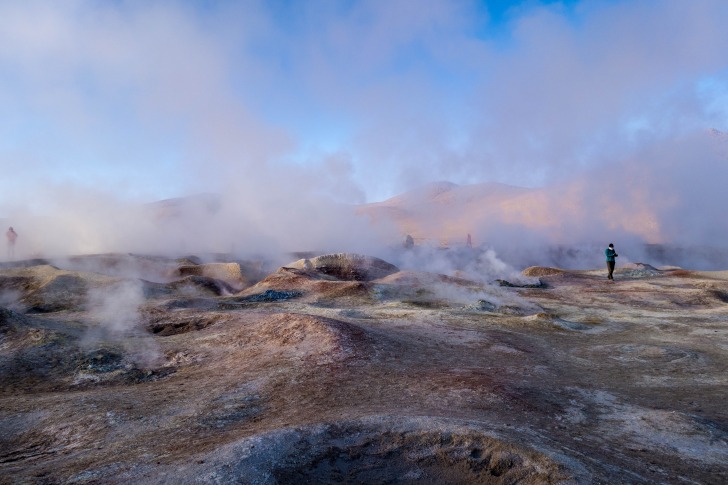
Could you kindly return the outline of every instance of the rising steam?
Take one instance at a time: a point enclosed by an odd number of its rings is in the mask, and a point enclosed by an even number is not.
[[[87,296],[88,317],[98,324],[90,329],[83,341],[87,345],[94,345],[100,342],[119,343],[124,346],[125,352],[134,363],[145,368],[154,367],[161,362],[162,356],[158,346],[153,339],[143,328],[140,316],[140,308],[145,300],[141,280],[123,280],[114,284],[103,287],[90,289]]]
[[[19,2],[0,5],[0,129],[5,135],[0,146],[0,223],[18,229],[17,258],[103,252],[282,254],[292,251],[352,251],[380,255],[407,233],[393,223],[355,215],[357,204],[380,200],[437,179],[464,185],[498,181],[531,191],[512,203],[494,202],[470,214],[454,202],[447,211],[467,220],[458,237],[471,233],[485,246],[537,254],[539,246],[600,246],[610,241],[633,244],[635,255],[640,244],[715,245],[728,239],[728,226],[720,222],[726,202],[728,107],[728,71],[723,46],[728,45],[728,5],[723,0],[516,2],[496,20],[492,2],[362,2],[335,3],[215,3],[203,6],[180,2]],[[217,207],[191,207],[174,217],[160,217],[156,201],[212,193]]]

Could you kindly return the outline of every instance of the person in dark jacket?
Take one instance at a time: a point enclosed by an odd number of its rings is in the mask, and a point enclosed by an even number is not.
[[[607,267],[608,271],[608,279],[613,280],[613,273],[615,266],[615,258],[619,256],[616,252],[612,243],[610,243],[605,251]]]

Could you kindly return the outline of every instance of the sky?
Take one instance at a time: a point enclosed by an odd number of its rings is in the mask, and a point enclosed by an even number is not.
[[[0,219],[20,227],[32,217],[49,218],[24,229],[39,245],[41,226],[74,242],[74,251],[98,251],[121,232],[151,235],[134,213],[117,211],[119,207],[202,193],[219,194],[239,210],[225,215],[240,221],[240,229],[225,228],[227,240],[242,240],[253,230],[263,235],[256,244],[268,247],[288,227],[310,227],[312,233],[330,226],[329,214],[321,215],[325,203],[358,204],[382,200],[432,181],[446,180],[459,184],[496,182],[534,188],[556,186],[578,179],[601,199],[606,185],[615,199],[624,196],[620,187],[632,187],[629,197],[649,201],[667,192],[684,203],[657,200],[660,217],[691,223],[690,204],[708,199],[711,207],[726,202],[719,180],[726,180],[725,162],[702,143],[708,130],[728,131],[728,3],[724,0],[540,0],[202,1],[0,0]],[[375,236],[357,228],[350,233],[357,240]],[[200,230],[218,233],[222,229],[204,222]],[[300,242],[301,246],[319,244],[313,236]],[[702,230],[706,238],[727,234]]]

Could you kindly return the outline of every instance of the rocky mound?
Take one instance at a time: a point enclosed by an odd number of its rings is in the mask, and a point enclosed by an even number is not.
[[[92,288],[104,287],[115,283],[119,279],[96,274],[62,270],[50,265],[39,265],[30,267],[0,271],[0,292],[8,292],[15,296],[13,304],[25,308],[28,313],[45,313],[66,310],[77,310],[82,309],[86,301],[88,290]]]
[[[269,289],[274,289],[282,291],[292,291],[306,288],[311,285],[316,281],[325,281],[340,282],[336,278],[323,274],[290,267],[281,267],[275,272],[269,275],[264,278],[254,286],[245,290],[240,294],[252,294]]]
[[[625,267],[618,271],[621,276],[631,278],[645,278],[657,276],[661,275],[665,272],[659,270],[651,265],[643,263],[635,263]]]
[[[207,264],[189,265],[180,266],[177,270],[177,274],[182,277],[191,276],[198,276],[216,279],[221,281],[235,290],[239,291],[248,286],[247,282],[243,279],[239,263],[205,263]]]
[[[341,361],[355,356],[359,346],[367,341],[366,334],[356,326],[339,320],[311,315],[288,313],[281,313],[266,317],[256,325],[250,344],[268,346],[272,352],[280,351],[297,356],[304,360],[312,360],[317,364],[325,364]]]
[[[320,272],[288,267],[282,267],[253,286],[239,293],[236,297],[227,299],[225,303],[242,303],[246,304],[268,302],[301,297],[303,301],[309,302],[326,301],[343,298],[371,298],[370,289],[370,283],[353,280],[342,280],[330,275]]]
[[[191,275],[169,283],[156,283],[145,281],[141,282],[145,298],[161,298],[179,296],[187,298],[210,296],[208,297],[230,295],[236,292],[235,288],[220,280],[208,277]]]
[[[525,269],[521,272],[525,276],[534,277],[538,277],[555,275],[564,274],[565,271],[557,268],[536,266],[532,266]]]
[[[370,281],[381,278],[399,271],[397,267],[379,258],[349,253],[337,253],[333,254],[324,255],[309,259],[301,259],[287,266],[289,267],[312,272],[316,272],[331,276],[340,280],[353,281]]]

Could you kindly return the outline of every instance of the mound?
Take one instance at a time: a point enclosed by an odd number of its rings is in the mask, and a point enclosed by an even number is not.
[[[304,359],[312,359],[318,364],[325,364],[345,360],[354,356],[357,352],[357,347],[366,341],[366,334],[357,327],[345,322],[323,317],[308,315],[288,313],[282,313],[267,317],[258,324],[254,339],[259,343],[276,348],[287,353],[292,353]]]
[[[0,290],[8,290],[14,294],[18,303],[32,313],[43,313],[67,310],[80,310],[85,303],[88,290],[92,288],[106,286],[119,280],[114,278],[96,274],[61,270],[51,265],[41,265],[19,269],[7,270],[0,272]]]
[[[319,301],[331,299],[350,298],[368,299],[371,298],[370,285],[357,281],[343,281],[337,282],[319,281],[313,285],[313,290],[315,295]]]
[[[555,275],[564,274],[566,271],[556,268],[535,266],[525,268],[522,272],[523,276],[537,277]]]
[[[288,267],[282,267],[253,286],[241,292],[234,298],[225,301],[232,303],[257,303],[275,301],[286,299],[303,297],[304,301],[312,302],[345,298],[371,298],[370,283],[353,280],[342,280],[324,273]]]
[[[180,266],[177,271],[180,276],[199,276],[216,279],[221,281],[238,291],[248,286],[242,276],[240,265],[237,263],[209,263],[205,264]]]
[[[220,280],[202,276],[197,276],[191,275],[167,284],[154,283],[143,280],[143,289],[145,298],[160,298],[178,296],[189,297],[230,295],[237,290]]]
[[[338,253],[319,256],[311,259],[301,259],[287,266],[301,270],[319,272],[341,280],[370,281],[381,278],[399,271],[397,267],[381,259],[374,257],[348,253]]]
[[[625,267],[618,271],[619,274],[624,277],[635,278],[645,278],[662,275],[664,272],[659,270],[652,266],[648,264],[642,263],[635,263]]]
[[[375,282],[383,284],[392,284],[406,286],[429,286],[435,284],[450,284],[458,286],[470,286],[478,284],[470,280],[440,274],[423,272],[409,271],[400,271],[379,279]]]
[[[283,291],[288,291],[301,290],[312,285],[312,282],[323,280],[336,282],[340,281],[333,277],[321,273],[317,273],[289,267],[281,267],[276,272],[269,275],[264,278],[254,286],[245,290],[240,294],[251,294],[258,293],[267,289],[273,289]]]

